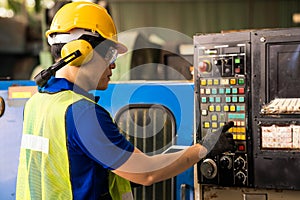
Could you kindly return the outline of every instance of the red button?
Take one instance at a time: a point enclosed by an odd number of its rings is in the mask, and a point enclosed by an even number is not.
[[[241,145],[238,145],[238,150],[241,151],[245,151],[245,146],[243,144],[239,144]]]
[[[238,88],[238,93],[240,94],[244,94],[245,93],[244,88]]]

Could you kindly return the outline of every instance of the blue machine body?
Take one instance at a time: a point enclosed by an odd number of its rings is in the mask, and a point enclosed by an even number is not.
[[[95,95],[100,97],[99,104],[109,111],[114,119],[119,110],[131,104],[152,104],[161,105],[168,108],[173,114],[176,121],[176,145],[185,146],[189,146],[193,144],[194,96],[194,88],[193,83],[187,82],[174,82],[166,81],[164,82],[135,82],[111,83],[106,91],[102,91],[96,90],[91,92]],[[26,99],[8,99],[8,87],[15,85],[20,86],[32,86],[36,84],[32,81],[0,81],[0,96],[5,100],[5,109],[4,113],[0,118],[0,199],[15,199],[15,191],[17,172],[18,161],[22,130],[23,110]],[[181,199],[181,190],[183,184],[188,188],[193,188],[194,182],[194,171],[192,168],[177,176],[175,181],[176,199]],[[193,193],[192,189],[188,192]]]

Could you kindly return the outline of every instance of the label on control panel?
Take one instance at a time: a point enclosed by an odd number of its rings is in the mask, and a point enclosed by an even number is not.
[[[300,149],[300,125],[295,125],[283,126],[274,125],[270,126],[263,126],[261,127],[262,139],[262,148],[277,149]]]

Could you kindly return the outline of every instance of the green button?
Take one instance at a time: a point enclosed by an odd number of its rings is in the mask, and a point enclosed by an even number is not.
[[[235,62],[234,60],[235,64],[240,64],[241,60],[240,62],[240,58],[235,58]]]
[[[239,85],[243,85],[245,83],[244,80],[245,79],[240,79],[242,78],[238,79],[238,83]]]

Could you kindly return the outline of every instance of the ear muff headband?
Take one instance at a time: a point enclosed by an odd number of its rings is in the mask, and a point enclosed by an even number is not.
[[[62,58],[67,56],[72,53],[78,50],[80,51],[82,55],[71,62],[70,61],[70,65],[77,66],[83,65],[91,60],[93,56],[93,48],[91,44],[84,40],[80,39],[78,40],[74,40],[70,42],[69,42],[63,46],[61,52],[61,56]]]

